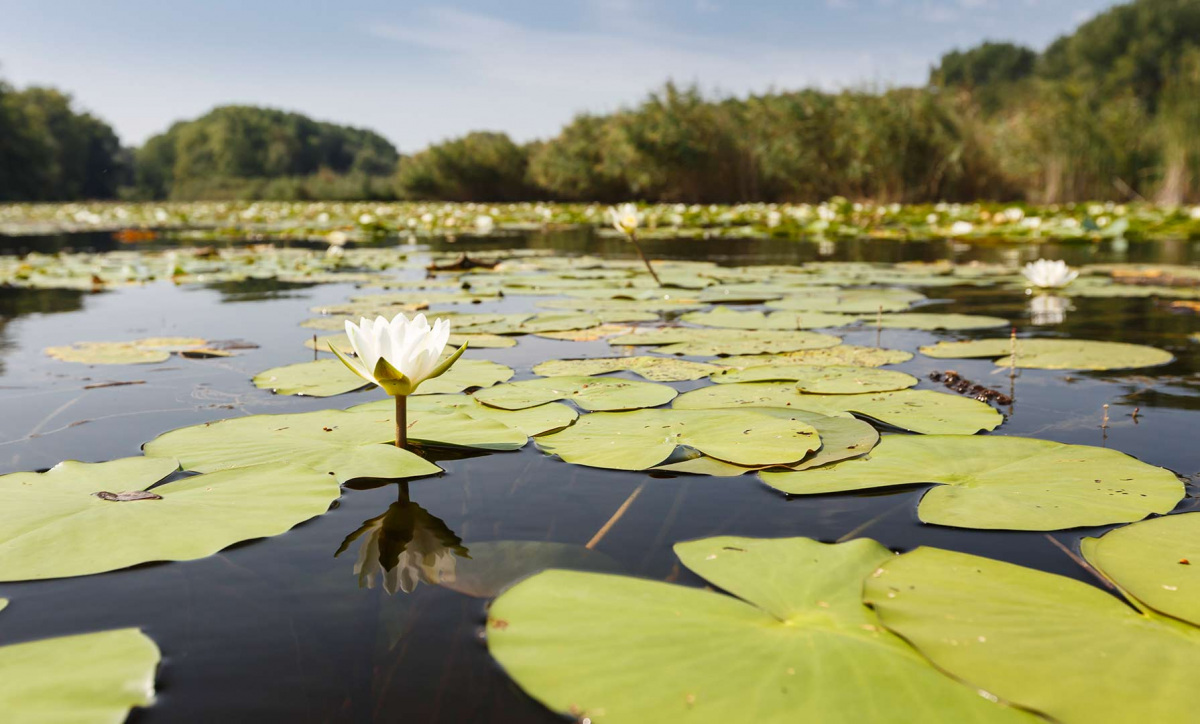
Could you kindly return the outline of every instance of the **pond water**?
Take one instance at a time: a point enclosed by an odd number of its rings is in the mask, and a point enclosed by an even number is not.
[[[560,721],[560,717],[526,696],[489,656],[482,637],[488,601],[424,582],[408,593],[361,587],[354,571],[355,549],[335,558],[342,540],[397,501],[399,485],[384,480],[352,483],[332,511],[277,537],[240,544],[203,560],[151,565],[80,578],[0,585],[0,596],[13,602],[0,621],[0,644],[117,627],[141,627],[163,650],[156,705],[133,714],[135,722],[470,722]],[[338,408],[384,398],[378,389],[325,399],[280,396],[255,388],[249,378],[265,369],[313,358],[303,343],[313,332],[298,326],[315,306],[341,303],[358,291],[350,284],[310,285],[257,281],[179,287],[164,283],[97,293],[0,289],[0,473],[45,469],[64,459],[99,461],[140,454],[140,445],[173,428],[242,415]],[[544,455],[531,444],[516,452],[435,457],[445,474],[409,482],[411,500],[444,523],[467,547],[494,541],[549,541],[582,546],[596,534],[640,485],[646,486],[594,548],[624,574],[699,586],[705,582],[678,564],[672,543],[715,535],[808,536],[825,542],[866,535],[899,552],[927,545],[982,555],[1096,583],[1063,549],[1106,529],[1035,532],[972,531],[922,524],[915,509],[927,486],[788,499],[751,475],[733,478],[621,472],[570,465]],[[919,377],[921,389],[943,390],[928,374],[948,369],[1014,396],[1000,434],[1114,448],[1192,480],[1200,471],[1200,344],[1187,340],[1200,321],[1153,299],[1074,298],[1061,324],[1034,325],[1022,290],[960,286],[923,290],[930,298],[952,300],[935,310],[1001,316],[1013,321],[1020,334],[1132,342],[1167,349],[1177,357],[1170,365],[1148,369],[1101,372],[1021,370],[1013,380],[989,360],[937,360],[920,355],[893,367]],[[1191,264],[1200,254],[1194,243],[975,246],[946,242],[850,241],[831,246],[805,242],[752,240],[649,242],[647,252],[659,259],[707,259],[723,265],[794,264],[816,261],[1025,261],[1040,257],[1064,259],[1073,265],[1113,262]],[[79,341],[168,335],[250,340],[259,346],[228,358],[95,367],[51,361],[42,349]],[[571,254],[630,257],[628,245],[581,231],[434,243],[434,250],[541,248]],[[471,349],[466,357],[492,360],[514,368],[514,381],[532,378],[532,365],[565,356],[612,356],[607,342],[568,343],[526,335],[510,349]],[[945,333],[872,328],[838,333],[848,343],[908,350],[940,340],[996,336],[996,331]],[[117,248],[104,234],[0,239],[0,253]],[[525,310],[546,297],[509,297],[471,307],[470,312]],[[671,383],[682,392],[708,383]],[[1109,427],[1101,428],[1104,404],[1109,404]],[[1197,509],[1190,496],[1176,510]],[[87,387],[117,381],[135,385]]]

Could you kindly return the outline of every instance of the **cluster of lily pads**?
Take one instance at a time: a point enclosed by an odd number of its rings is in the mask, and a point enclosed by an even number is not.
[[[270,239],[309,238],[337,234],[344,239],[363,239],[393,234],[428,235],[479,235],[571,225],[606,227],[605,207],[595,204],[522,203],[509,204],[399,202],[230,202],[17,204],[0,205],[0,234],[31,234],[86,231],[153,230],[186,239]],[[1014,241],[1056,239],[1064,240],[1193,238],[1200,234],[1200,207],[1165,207],[1148,204],[1081,203],[1049,206],[948,203],[915,205],[861,203],[835,198],[820,204],[778,204],[756,203],[732,205],[661,204],[643,206],[646,236],[806,237],[947,238],[997,239]]]
[[[356,573],[368,584],[381,572],[387,591],[411,590],[419,579],[496,599],[488,618],[488,649],[525,690],[554,710],[595,721],[746,720],[758,721],[907,719],[1116,721],[1136,710],[1167,721],[1190,705],[1184,680],[1162,673],[1200,654],[1200,616],[1186,594],[1200,585],[1187,560],[1200,557],[1197,516],[1169,514],[1185,495],[1177,475],[1110,449],[993,434],[1005,416],[985,401],[924,388],[914,376],[886,367],[913,359],[913,351],[842,343],[841,330],[977,330],[984,339],[940,342],[916,351],[931,358],[984,357],[1010,369],[1129,369],[1166,364],[1172,354],[1142,344],[1014,337],[1005,318],[942,313],[922,290],[957,285],[1026,288],[1016,268],[941,264],[727,267],[695,262],[655,262],[659,285],[636,262],[514,255],[493,267],[436,271],[420,281],[398,275],[416,262],[373,249],[358,284],[385,288],[313,310],[295,344],[304,356],[349,351],[344,322],[423,310],[450,321],[453,345],[469,344],[473,354],[422,385],[407,402],[409,450],[394,446],[395,410],[388,399],[312,412],[240,417],[166,432],[145,445],[143,457],[91,464],[64,462],[47,472],[0,475],[7,513],[0,521],[0,582],[98,574],[147,562],[201,559],[240,541],[274,536],[327,511],[347,481],[364,478],[406,480],[442,472],[421,453],[439,447],[500,454],[530,445],[565,463],[604,469],[728,477],[749,476],[788,496],[931,484],[916,508],[922,522],[961,528],[1046,531],[1133,522],[1083,546],[1086,559],[1120,588],[1137,611],[1108,594],[1056,576],[951,552],[922,549],[897,557],[871,540],[829,546],[808,540],[705,539],[675,546],[683,564],[730,595],[606,574],[549,570],[500,592],[531,569],[482,584],[486,555],[457,571],[459,540],[407,499],[365,524],[342,545],[360,544]],[[84,705],[117,715],[149,702],[158,650],[140,631],[118,631],[0,648],[0,699],[37,715],[38,707]],[[1114,266],[1094,269],[1061,291],[1195,298],[1194,274],[1182,268]],[[252,382],[279,394],[336,397],[372,386],[331,356],[261,371]],[[529,376],[481,356],[531,336],[569,345],[607,343],[611,355],[544,359]],[[80,692],[59,705],[9,693],[8,670],[29,660],[29,678]],[[379,533],[391,526],[425,530],[427,541],[383,557]],[[116,664],[90,679],[53,670],[65,657]],[[470,311],[480,304],[529,297],[528,311]],[[82,358],[54,350],[64,362],[124,363],[150,360]],[[161,354],[168,344],[116,343]]]

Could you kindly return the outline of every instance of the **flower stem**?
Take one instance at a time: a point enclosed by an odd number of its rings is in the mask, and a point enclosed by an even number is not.
[[[637,239],[636,232],[628,234],[629,240],[634,246],[639,256],[656,283],[659,287],[663,286],[661,281],[651,264],[650,260],[646,256]]]
[[[394,395],[395,403],[395,446],[401,449],[407,449],[407,412],[406,407],[407,397],[403,395]]]

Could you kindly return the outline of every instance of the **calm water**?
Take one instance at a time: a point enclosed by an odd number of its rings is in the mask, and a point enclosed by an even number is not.
[[[487,601],[423,583],[411,595],[358,588],[353,551],[333,557],[344,538],[397,499],[397,485],[378,482],[347,491],[331,512],[276,538],[246,543],[201,561],[150,565],[86,578],[0,586],[11,605],[0,617],[0,644],[123,626],[141,626],[164,651],[157,706],[134,714],[136,722],[500,722],[560,720],[524,695],[489,658],[481,636]],[[315,305],[341,302],[356,290],[350,285],[301,286],[258,282],[177,288],[167,284],[98,294],[0,290],[0,473],[46,468],[63,459],[99,461],[138,454],[141,444],[172,428],[238,415],[344,407],[382,397],[377,391],[324,400],[275,396],[253,387],[251,375],[273,366],[312,359],[302,344],[312,331],[297,326]],[[596,548],[628,574],[703,585],[674,561],[673,542],[714,535],[807,536],[830,542],[851,534],[873,537],[896,551],[931,545],[994,557],[1088,581],[1088,576],[1042,533],[975,532],[922,525],[914,513],[923,488],[788,499],[748,476],[737,479],[657,476],[582,468],[544,457],[531,445],[519,452],[441,460],[445,475],[411,482],[411,499],[445,522],[466,544],[510,540],[586,543],[640,483],[648,484],[627,513]],[[1200,321],[1150,300],[1075,300],[1064,324],[1032,329],[1022,293],[959,288],[924,290],[932,298],[954,300],[936,311],[989,313],[1013,319],[1022,332],[1135,342],[1167,348],[1179,358],[1168,367],[1112,373],[1020,372],[1011,416],[998,433],[1113,447],[1189,478],[1200,473],[1200,345],[1186,341]],[[1076,264],[1117,261],[1192,263],[1200,248],[1186,242],[1139,245],[958,246],[947,243],[847,242],[823,257],[818,244],[783,241],[652,242],[647,250],[661,258],[708,258],[723,264],[781,264],[823,260],[1023,260],[1044,256]],[[179,335],[251,340],[261,346],[229,359],[93,368],[50,361],[41,352],[48,345],[152,335]],[[466,353],[512,366],[523,380],[533,364],[556,357],[611,354],[607,343],[568,343],[523,336],[516,348]],[[540,247],[575,253],[627,255],[628,247],[580,232],[440,245],[446,249]],[[921,377],[923,388],[943,389],[924,377],[947,368],[1006,392],[1010,381],[987,360],[932,360],[919,356],[897,368]],[[0,253],[115,248],[105,235],[0,239]],[[971,336],[884,330],[882,345],[911,350],[939,339]],[[471,311],[524,308],[540,298],[509,298]],[[874,345],[873,330],[842,334],[847,343]],[[1067,546],[1102,528],[1054,533]],[[124,380],[145,384],[85,390],[87,384]],[[1104,403],[1111,404],[1108,435],[1099,428]]]

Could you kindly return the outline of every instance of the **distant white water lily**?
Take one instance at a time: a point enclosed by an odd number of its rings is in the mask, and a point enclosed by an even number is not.
[[[340,258],[344,256],[345,252],[344,246],[335,244],[331,244],[326,251],[326,255],[331,258]]]
[[[477,216],[475,220],[475,228],[478,233],[486,235],[491,233],[495,227],[495,222],[492,216],[486,214]]]
[[[1200,220],[1200,206],[1193,206],[1190,211],[1190,218],[1193,220]]]
[[[974,229],[974,225],[967,221],[959,220],[952,224],[949,229],[949,234],[952,236],[964,236],[971,233]]]
[[[1039,294],[1032,297],[1029,302],[1029,313],[1032,324],[1040,326],[1061,324],[1065,319],[1069,306],[1068,299],[1053,295]]]
[[[447,344],[450,333],[450,322],[444,319],[437,319],[432,327],[422,313],[410,320],[402,312],[390,321],[381,316],[372,321],[362,318],[359,325],[347,320],[345,328],[356,358],[351,360],[331,345],[330,348],[349,369],[364,380],[377,384],[396,400],[396,445],[402,448],[407,446],[406,397],[414,392],[422,382],[445,373],[461,356],[466,348],[465,344],[444,361],[438,362]]]
[[[634,235],[639,227],[641,222],[641,216],[636,206],[631,203],[627,203],[614,207],[610,207],[608,212],[610,221],[615,229],[629,236]]]
[[[1026,264],[1021,272],[1033,287],[1044,289],[1053,288],[1060,288],[1069,284],[1078,276],[1078,272],[1070,269],[1066,263],[1060,260],[1052,260],[1040,259],[1035,262]]]

